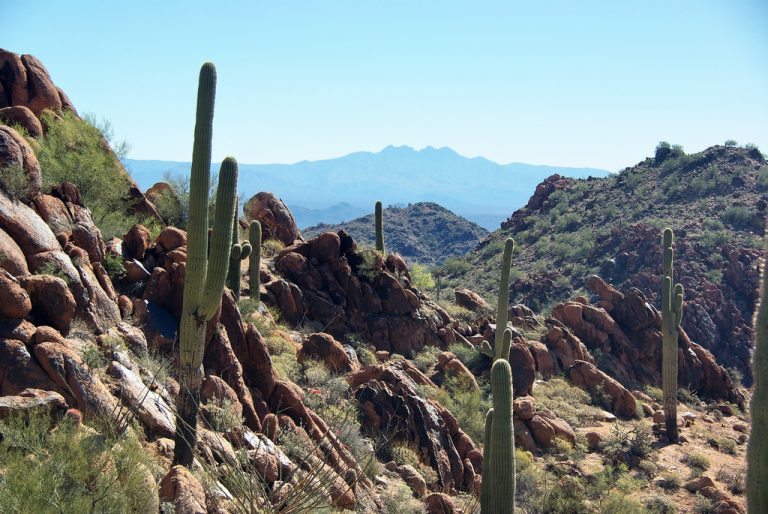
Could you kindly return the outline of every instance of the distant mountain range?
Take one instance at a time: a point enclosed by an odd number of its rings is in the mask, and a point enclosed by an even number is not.
[[[302,210],[300,228],[320,223],[337,223],[371,212],[374,201],[381,200],[385,205],[424,202],[435,202],[492,231],[515,210],[524,205],[539,182],[555,173],[574,178],[603,177],[610,175],[608,170],[589,168],[572,168],[519,163],[499,164],[482,157],[467,158],[446,147],[416,150],[408,146],[389,146],[378,152],[358,152],[337,158],[315,161],[303,161],[293,164],[240,164],[239,192],[246,199],[260,191],[268,191],[282,198],[295,214]],[[145,190],[162,179],[165,171],[175,175],[189,173],[190,163],[167,161],[126,159],[125,164],[140,187]]]

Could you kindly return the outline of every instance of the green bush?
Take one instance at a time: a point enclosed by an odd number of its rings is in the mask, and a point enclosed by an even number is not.
[[[136,215],[130,211],[134,203],[128,196],[130,181],[117,161],[127,154],[127,144],[115,145],[114,154],[106,144],[111,138],[111,130],[108,122],[96,123],[92,118],[83,120],[69,112],[55,114],[47,112],[42,115],[43,124],[47,127],[45,135],[36,140],[38,144],[36,154],[41,167],[43,188],[47,189],[64,181],[72,182],[79,188],[83,202],[91,211],[94,220],[105,240],[115,235],[121,236],[135,223],[153,224],[144,217]]]
[[[467,272],[471,267],[470,263],[457,257],[448,257],[444,262],[441,268],[442,272],[445,276],[448,276],[460,274]]]
[[[435,364],[437,363],[437,357],[441,352],[440,348],[429,346],[425,347],[413,357],[413,363],[420,371],[425,372]]]
[[[735,228],[740,228],[744,229],[750,227],[752,223],[752,214],[749,209],[743,206],[732,206],[727,208],[721,217],[725,223]]]
[[[737,147],[738,145],[737,141],[733,140],[734,139],[729,139],[725,141],[724,146],[730,148]]]
[[[97,512],[102,513],[147,512],[151,504],[157,509],[156,491],[146,485],[148,480],[155,481],[156,464],[143,450],[137,439],[127,433],[121,437],[109,430],[107,422],[101,424],[101,435],[85,430],[66,418],[54,429],[50,429],[52,421],[45,413],[35,413],[27,419],[16,417],[0,421],[0,433],[4,434],[0,447],[0,468],[2,476],[0,483],[0,512]]]
[[[418,263],[410,264],[409,271],[411,279],[411,285],[416,288],[422,291],[427,290],[431,290],[435,288],[435,281],[432,275],[426,266]]]
[[[441,388],[426,387],[424,391],[429,397],[437,401],[451,412],[456,418],[460,426],[474,441],[482,442],[484,438],[485,419],[490,403],[480,390],[467,388],[458,378],[448,376],[444,381]]]
[[[28,179],[21,165],[13,164],[8,166],[0,167],[0,190],[4,191],[12,200],[17,201],[24,198],[28,195]]]
[[[683,462],[695,470],[697,470],[700,472],[706,471],[710,466],[710,462],[708,458],[704,454],[697,452],[694,452],[685,454],[682,460]]]
[[[681,477],[671,472],[664,472],[657,482],[662,489],[673,492],[678,490],[682,486],[682,481]]]
[[[534,389],[533,394],[538,405],[551,410],[556,413],[573,427],[596,425],[602,417],[600,409],[592,406],[589,394],[560,377],[555,377],[547,381],[539,384]]]

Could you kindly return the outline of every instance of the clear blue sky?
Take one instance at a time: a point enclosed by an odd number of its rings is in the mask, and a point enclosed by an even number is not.
[[[291,162],[333,157],[360,150],[378,151],[386,145],[449,146],[467,156],[481,155],[501,163],[514,161],[618,169],[650,155],[659,139],[681,144],[693,152],[729,138],[758,144],[768,152],[768,2],[761,0],[526,1],[354,1],[148,2],[0,0],[1,47],[39,57],[79,110],[111,120],[117,136],[131,144],[133,159],[190,160],[196,81],[200,64],[207,59],[216,63],[219,78],[214,135],[214,159],[230,154],[247,163]]]

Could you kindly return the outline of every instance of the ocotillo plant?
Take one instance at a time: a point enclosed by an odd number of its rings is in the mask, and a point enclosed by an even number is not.
[[[208,193],[210,182],[212,127],[216,82],[215,67],[210,63],[205,63],[200,72],[190,187],[187,257],[179,335],[179,370],[178,374],[180,389],[177,404],[174,462],[188,467],[192,465],[196,443],[197,414],[200,401],[204,339],[207,323],[214,315],[219,307],[224,286],[231,243],[231,233],[238,168],[235,160],[229,156],[222,162],[218,185],[210,252],[208,238]]]
[[[261,225],[259,221],[254,220],[250,222],[249,231],[249,238],[252,248],[249,264],[249,279],[250,297],[257,302],[257,307],[260,300],[260,270],[261,248],[261,240],[262,236]]]
[[[383,223],[383,216],[382,203],[378,200],[375,205],[375,246],[376,250],[382,253],[384,252]]]
[[[496,326],[494,347],[492,350],[489,344],[485,340],[481,346],[481,351],[495,360],[502,358],[508,358],[508,348],[506,354],[503,351],[503,335],[506,329],[508,320],[509,288],[511,261],[511,257],[514,246],[514,240],[511,238],[506,238],[502,260],[502,265],[497,304],[496,322]]]
[[[244,241],[239,244],[236,242],[238,238],[239,234],[238,226],[239,222],[235,214],[232,231],[232,248],[231,246],[227,278],[227,285],[233,293],[236,299],[239,299],[241,287],[240,286],[241,278],[240,261],[248,258],[252,251],[252,247],[249,241]]]
[[[761,276],[760,304],[756,311],[754,325],[756,334],[755,347],[752,359],[753,373],[755,384],[750,406],[752,421],[752,427],[747,452],[747,494],[748,512],[768,512],[768,282],[768,273],[765,258],[762,263]]]
[[[515,473],[515,451],[512,413],[513,397],[512,374],[510,365],[506,358],[499,358],[493,363],[491,371],[492,408],[488,413],[486,418],[483,467],[483,475],[481,495],[481,514],[505,514],[514,513],[515,509],[514,505],[516,480]],[[511,338],[511,330],[505,329],[503,339],[508,342]]]
[[[661,299],[662,307],[662,325],[663,347],[662,377],[666,431],[668,439],[674,443],[678,442],[677,412],[678,368],[678,330],[682,319],[683,287],[680,283],[673,286],[673,233],[670,228],[666,228],[663,233],[663,274]]]

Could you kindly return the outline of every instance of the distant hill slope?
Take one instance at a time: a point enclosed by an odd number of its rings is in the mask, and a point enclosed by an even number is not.
[[[403,207],[387,207],[383,211],[385,246],[387,250],[400,253],[409,263],[416,262],[430,266],[441,263],[448,257],[462,255],[474,248],[479,242],[488,235],[488,231],[435,203],[423,202]],[[308,228],[302,232],[305,238],[310,238],[329,231],[335,232],[343,228],[359,243],[374,245],[374,215],[369,215],[340,224],[332,225],[323,224]]]
[[[757,149],[714,147],[697,154],[672,153],[664,158],[649,158],[615,176],[592,180],[574,180],[554,177],[540,184],[526,206],[516,212],[464,259],[464,268],[457,266],[449,286],[467,286],[491,298],[495,295],[504,237],[513,236],[517,243],[513,258],[512,299],[540,311],[581,291],[586,275],[597,273],[623,291],[636,286],[659,306],[661,252],[661,230],[668,225],[675,231],[675,279],[685,286],[684,328],[695,341],[712,351],[723,365],[735,367],[748,376],[752,333],[751,324],[758,288],[758,259],[763,255],[762,242],[768,185],[768,165]]]
[[[245,199],[261,191],[268,191],[283,199],[290,208],[324,209],[344,201],[367,213],[378,199],[386,205],[422,202],[435,202],[489,229],[496,229],[511,211],[522,206],[540,181],[554,172],[574,177],[607,176],[609,172],[601,169],[556,167],[514,163],[502,165],[481,157],[467,158],[448,148],[425,148],[419,151],[407,146],[390,146],[379,152],[357,152],[338,158],[315,161],[304,161],[293,164],[240,164],[239,191]],[[128,159],[125,164],[144,191],[161,179],[165,170],[175,174],[189,174],[189,163],[166,161],[145,161]],[[309,225],[324,221],[318,216]]]

